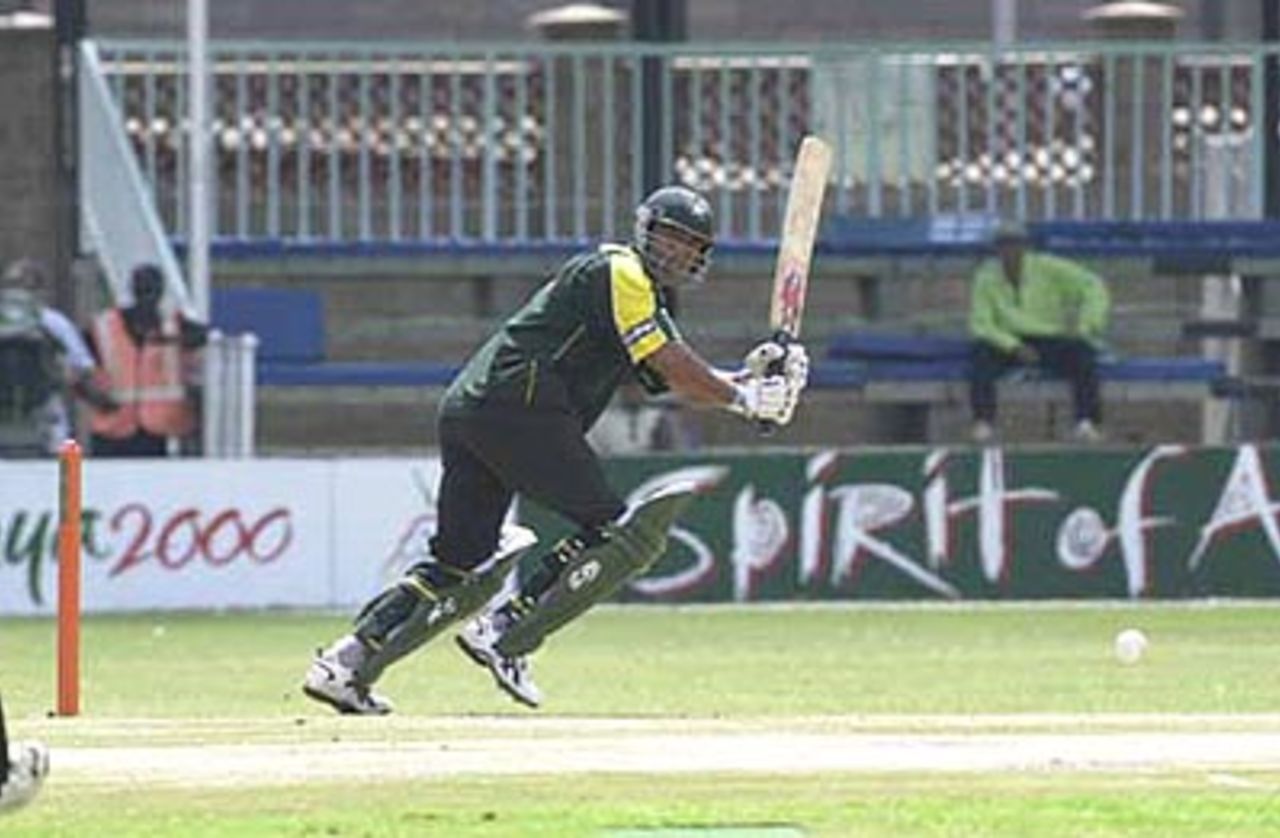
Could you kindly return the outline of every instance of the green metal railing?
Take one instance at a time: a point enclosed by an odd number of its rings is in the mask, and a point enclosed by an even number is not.
[[[1279,51],[1252,44],[1045,44],[998,50],[990,45],[434,44],[239,42],[211,46],[216,235],[250,241],[284,239],[336,242],[553,241],[624,235],[649,178],[682,182],[706,192],[716,209],[719,235],[733,240],[769,240],[778,228],[794,149],[805,132],[824,134],[837,150],[828,210],[873,219],[999,215],[1029,219],[1191,220],[1259,217],[1262,201],[1264,67]],[[188,154],[185,53],[180,43],[109,40],[100,44],[103,66],[163,220],[179,236],[187,229],[183,193]],[[646,151],[657,167],[645,172]]]

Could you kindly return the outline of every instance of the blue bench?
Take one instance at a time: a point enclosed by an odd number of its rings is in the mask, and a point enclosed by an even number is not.
[[[457,371],[458,365],[432,362],[328,361],[325,352],[325,328],[323,302],[318,292],[301,289],[233,288],[215,290],[212,299],[212,325],[227,334],[252,333],[258,337],[257,374],[261,386],[300,387],[329,386],[378,387],[429,387],[446,385]]]
[[[254,333],[258,338],[257,371],[258,385],[276,387],[439,387],[447,385],[460,367],[460,363],[419,361],[331,361],[326,358],[324,308],[320,294],[310,289],[246,288],[215,289],[212,299],[212,324],[227,334]],[[814,369],[813,386],[823,389],[849,389],[865,386],[866,378],[863,366],[840,362],[820,363]]]
[[[1170,221],[1097,221],[1061,220],[1028,223],[1028,231],[1038,246],[1055,253],[1097,257],[1153,257],[1173,267],[1189,262],[1180,272],[1201,272],[1204,265],[1224,264],[1239,258],[1275,258],[1280,256],[1280,222],[1272,220]],[[855,215],[833,215],[823,226],[819,249],[824,252],[871,256],[978,256],[989,251],[989,236],[997,219],[975,213],[971,215],[944,215],[912,219],[871,219]]]
[[[331,361],[326,358],[324,309],[320,293],[307,289],[235,288],[215,290],[212,301],[212,325],[229,334],[252,332],[259,338],[257,369],[259,385],[281,387],[439,387],[447,385],[461,366],[455,362],[411,361]],[[815,360],[810,385],[816,390],[854,390],[866,399],[887,402],[926,402],[960,398],[969,375],[969,339],[947,335],[914,335],[873,333],[839,334],[829,342],[825,358]],[[1222,363],[1196,357],[1104,359],[1099,368],[1109,399],[1202,398],[1225,387],[1228,377]],[[1023,385],[1042,384],[1051,388],[1059,385],[1030,371],[1014,378]]]
[[[854,333],[837,335],[828,344],[825,361],[814,369],[815,387],[846,386],[860,388],[866,398],[878,401],[937,401],[962,398],[969,378],[971,341],[967,337],[884,333]],[[1193,356],[1120,358],[1103,356],[1098,366],[1106,397],[1122,400],[1198,399],[1227,392],[1230,380],[1223,362]],[[1033,370],[1021,370],[1007,379],[1037,398],[1052,394],[1043,390],[1062,390],[1062,384]]]

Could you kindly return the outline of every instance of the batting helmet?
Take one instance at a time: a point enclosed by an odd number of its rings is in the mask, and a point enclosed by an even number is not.
[[[692,190],[682,186],[669,186],[658,189],[647,197],[637,208],[635,215],[634,246],[652,277],[664,286],[688,283],[701,283],[706,277],[713,245],[712,212],[707,200]]]

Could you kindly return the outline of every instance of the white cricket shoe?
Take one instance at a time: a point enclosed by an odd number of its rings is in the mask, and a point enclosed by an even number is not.
[[[484,614],[474,618],[465,625],[456,637],[457,646],[475,663],[489,670],[497,686],[515,700],[532,708],[538,708],[542,699],[541,691],[533,681],[528,661],[524,656],[506,657],[495,648],[500,636],[494,627],[492,619]]]
[[[20,741],[9,744],[9,756],[10,766],[7,778],[0,778],[0,811],[16,809],[28,803],[36,796],[49,772],[50,763],[48,748],[42,743],[34,741]]]
[[[1098,443],[1104,441],[1104,436],[1101,430],[1091,421],[1087,419],[1083,419],[1076,424],[1073,433],[1074,439],[1079,442],[1089,444]]]
[[[318,651],[305,676],[302,688],[303,693],[314,700],[327,704],[340,713],[359,715],[385,715],[392,712],[394,706],[388,699],[371,691],[369,687],[358,682],[353,671],[338,660],[336,655],[326,651]]]

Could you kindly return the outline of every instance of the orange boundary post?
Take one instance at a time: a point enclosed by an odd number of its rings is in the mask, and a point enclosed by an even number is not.
[[[57,642],[57,712],[59,716],[78,716],[80,701],[80,675],[81,537],[82,455],[80,446],[74,439],[68,439],[62,444],[59,454],[59,523],[57,537],[58,563]]]

